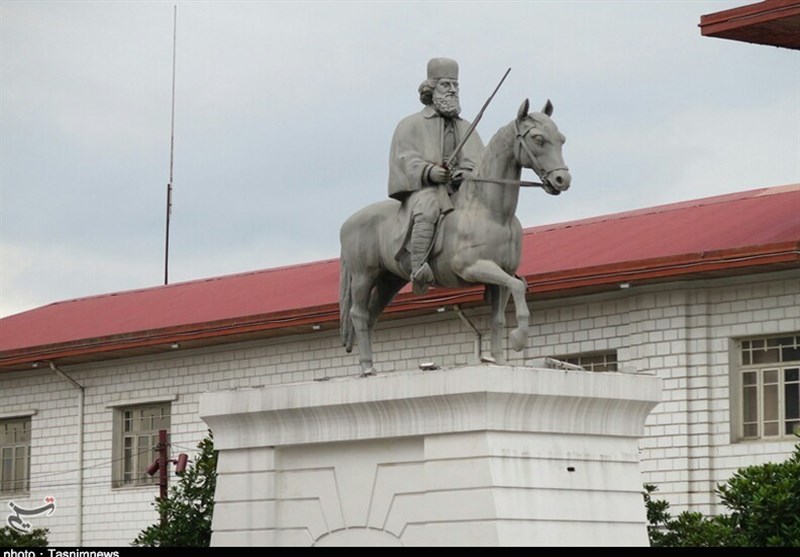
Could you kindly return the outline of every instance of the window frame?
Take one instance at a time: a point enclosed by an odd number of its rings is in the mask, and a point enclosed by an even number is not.
[[[6,498],[21,495],[30,494],[31,463],[32,427],[33,423],[31,414],[26,415],[6,416],[0,417],[0,497]],[[10,441],[5,438],[7,426],[22,423],[23,439],[18,441],[15,439]],[[19,468],[17,462],[22,459],[22,477],[18,477]],[[7,467],[6,455],[11,453],[10,463]],[[6,470],[10,470],[11,479],[6,478]],[[21,458],[17,454],[20,448],[22,453]],[[21,487],[16,486],[21,482]],[[6,487],[10,484],[10,489]]]
[[[738,406],[736,429],[738,439],[742,441],[779,441],[794,437],[794,432],[800,431],[800,332],[780,333],[738,339],[735,344],[736,361],[738,365],[734,382],[736,393],[735,401]],[[791,408],[795,415],[787,416]]]
[[[604,350],[602,351],[597,351],[558,356],[554,356],[553,358],[563,362],[583,367],[586,371],[597,372],[615,372],[619,371],[619,362],[617,350]],[[585,361],[585,360],[596,359],[601,357],[604,358],[602,362]],[[613,369],[595,369],[598,367],[613,367]],[[608,360],[610,356],[613,357],[613,361]],[[583,359],[585,363],[581,363]]]
[[[145,470],[157,457],[158,437],[160,428],[170,431],[172,419],[172,403],[173,397],[168,400],[161,400],[114,405],[113,410],[113,459],[111,485],[113,489],[131,489],[158,486],[158,475],[149,476]],[[135,414],[160,409],[160,417]],[[136,428],[136,422],[150,420],[150,427]],[[153,426],[152,421],[167,421],[165,428],[163,423]],[[142,443],[146,443],[146,448],[142,449]]]

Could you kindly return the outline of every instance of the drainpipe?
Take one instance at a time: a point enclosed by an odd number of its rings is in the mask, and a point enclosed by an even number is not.
[[[84,478],[83,465],[83,444],[84,422],[84,404],[85,388],[59,368],[51,361],[49,361],[49,366],[55,373],[78,389],[78,404],[77,447],[77,470],[78,476],[76,500],[76,524],[75,545],[79,548],[82,544],[83,502],[83,482]]]

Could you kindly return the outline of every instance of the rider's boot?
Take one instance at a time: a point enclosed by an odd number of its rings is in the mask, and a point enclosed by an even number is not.
[[[423,294],[427,291],[429,286],[434,282],[434,276],[432,271],[426,260],[433,237],[435,228],[435,224],[418,220],[413,223],[409,247],[412,271],[411,276],[413,293],[418,294]]]

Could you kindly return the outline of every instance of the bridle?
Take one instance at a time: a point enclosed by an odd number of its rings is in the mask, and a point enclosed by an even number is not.
[[[558,195],[562,192],[550,185],[547,179],[549,175],[557,171],[562,170],[569,171],[568,167],[559,167],[546,171],[542,167],[537,164],[538,159],[532,152],[526,143],[525,138],[530,131],[536,128],[536,125],[532,126],[522,134],[519,124],[520,120],[514,119],[515,133],[515,159],[520,166],[524,166],[521,161],[521,157],[523,150],[531,162],[531,167],[543,183],[517,180],[510,180],[498,178],[481,178],[469,176],[472,181],[499,183],[514,185],[518,185],[522,187],[541,187],[548,193],[552,195]]]
[[[536,157],[532,152],[525,141],[526,135],[536,128],[535,124],[529,128],[523,133],[521,133],[519,122],[520,120],[514,119],[516,147],[517,147],[515,156],[518,163],[522,166],[522,150],[528,156],[531,163],[531,167],[538,176],[547,184],[549,175],[560,170],[569,171],[568,167],[558,167],[545,171],[542,167],[538,165],[538,161]]]

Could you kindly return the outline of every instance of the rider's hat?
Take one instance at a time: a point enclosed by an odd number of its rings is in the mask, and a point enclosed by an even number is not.
[[[449,79],[458,80],[458,65],[456,61],[449,58],[438,57],[430,59],[427,66],[427,79],[436,79],[447,78]]]

